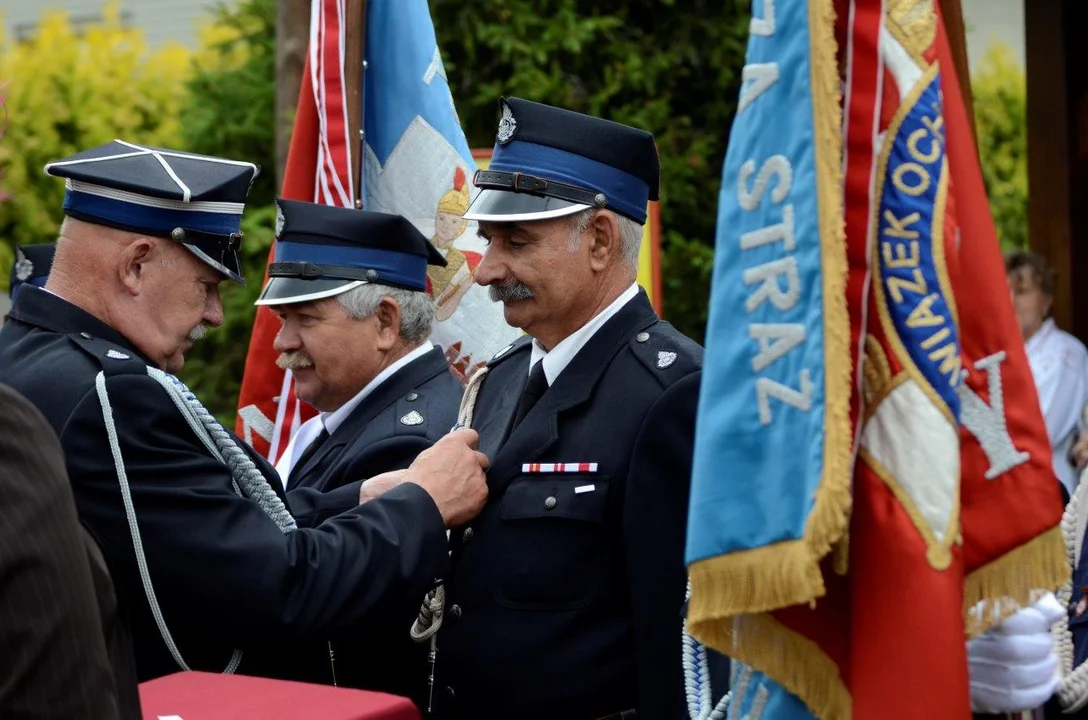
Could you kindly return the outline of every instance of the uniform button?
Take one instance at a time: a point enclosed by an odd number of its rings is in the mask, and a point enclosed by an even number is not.
[[[446,696],[451,700],[455,698],[455,689],[450,686],[445,686],[445,692]]]
[[[462,539],[463,543],[469,543],[472,539],[474,535],[474,531],[472,527],[466,527],[463,531],[462,535]]]
[[[459,620],[462,615],[462,608],[458,604],[454,604],[449,608],[449,612],[451,619],[455,620]]]
[[[85,332],[81,332],[80,334],[82,338],[88,339],[92,339],[92,337],[89,333]]]
[[[545,505],[546,509],[551,510],[556,506],[557,502],[556,498],[553,496],[549,496],[545,501]]]
[[[648,341],[650,336],[648,332],[640,332],[636,337],[636,341],[640,343],[644,343]]]
[[[418,393],[414,392],[410,392],[406,397],[407,402],[413,402],[419,398]]]

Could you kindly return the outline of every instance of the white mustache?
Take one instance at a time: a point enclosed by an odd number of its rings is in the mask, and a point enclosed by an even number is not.
[[[313,360],[304,352],[285,352],[280,354],[276,361],[277,366],[286,370],[295,370],[308,368],[314,365]]]
[[[193,342],[199,341],[205,337],[207,333],[207,328],[205,325],[201,324],[192,329],[187,336],[187,339]]]

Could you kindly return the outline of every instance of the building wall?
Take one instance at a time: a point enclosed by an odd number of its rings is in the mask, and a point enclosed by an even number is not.
[[[121,7],[125,22],[143,28],[149,43],[159,45],[169,41],[175,41],[191,46],[196,44],[198,23],[208,16],[208,10],[215,5],[214,0],[122,0]],[[104,0],[45,0],[41,3],[30,0],[0,0],[0,14],[3,18],[8,37],[19,38],[33,32],[42,12],[46,10],[67,10],[71,15],[73,22],[91,22],[101,19]]]

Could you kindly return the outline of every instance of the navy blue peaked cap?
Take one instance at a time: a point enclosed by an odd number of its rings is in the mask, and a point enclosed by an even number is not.
[[[446,260],[410,221],[398,215],[281,199],[277,203],[277,238],[274,261],[269,268],[269,279],[256,305],[274,305],[307,302],[337,295],[366,283],[374,283],[416,291],[426,291],[427,265],[446,266]]]
[[[467,220],[504,221],[537,220],[564,216],[589,208],[606,208],[644,224],[649,200],[658,200],[660,167],[658,154],[652,133],[614,122],[518,98],[500,99],[501,118],[489,167],[476,173],[473,183],[481,190],[464,216]]]
[[[243,285],[238,256],[241,238],[240,223],[246,197],[260,167],[250,163],[150,147],[117,140],[45,165],[46,174],[67,179],[63,209],[66,215],[83,221],[152,236],[169,238],[182,243],[202,260]]]
[[[52,264],[55,252],[55,244],[35,244],[31,245],[15,245],[15,261],[12,266],[10,277],[10,297],[13,302],[21,286],[28,284],[38,287],[44,287]]]

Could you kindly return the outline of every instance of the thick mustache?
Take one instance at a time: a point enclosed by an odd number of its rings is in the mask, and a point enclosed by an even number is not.
[[[187,338],[189,341],[194,342],[201,340],[207,335],[207,327],[202,324],[195,327],[188,333]]]
[[[306,353],[299,351],[281,353],[278,357],[276,361],[277,366],[285,370],[295,370],[308,368],[314,365],[313,361]]]
[[[535,297],[535,293],[525,284],[516,280],[511,280],[500,283],[496,283],[489,285],[489,295],[492,301],[505,303],[509,302],[527,300]]]

